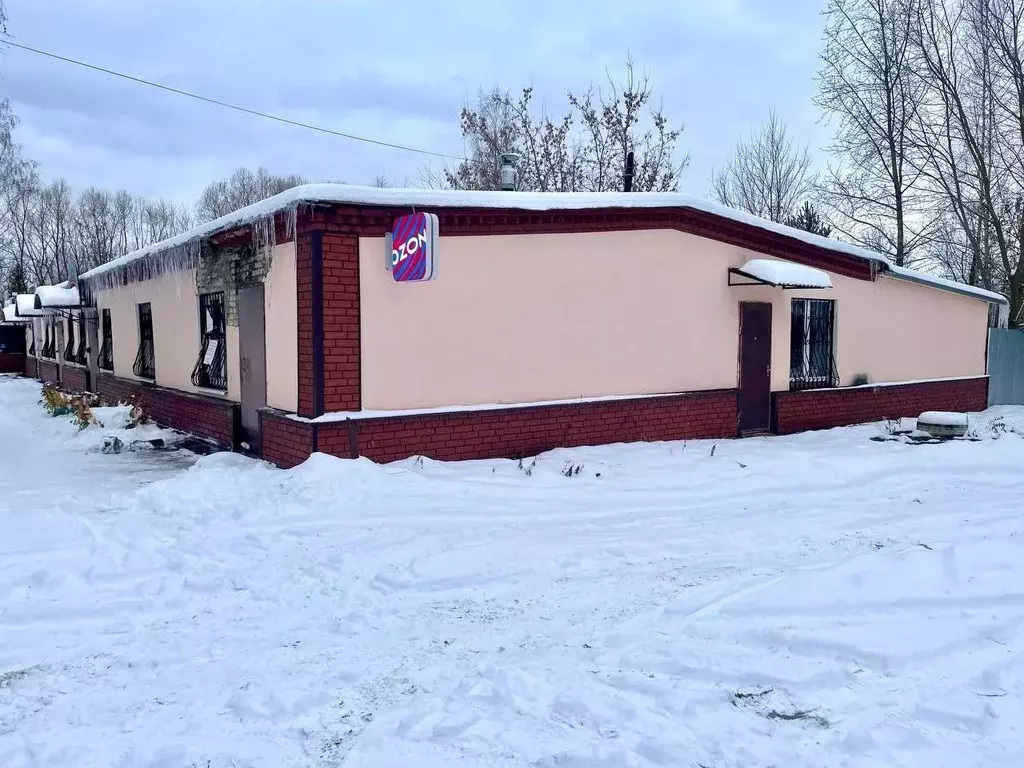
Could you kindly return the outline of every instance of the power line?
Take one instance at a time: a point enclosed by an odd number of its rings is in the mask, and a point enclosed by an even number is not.
[[[0,43],[47,57],[172,93],[243,113],[260,117],[281,123],[347,139],[405,151],[449,159],[462,160],[462,157],[384,141],[338,131],[225,102],[99,66],[4,39]]]

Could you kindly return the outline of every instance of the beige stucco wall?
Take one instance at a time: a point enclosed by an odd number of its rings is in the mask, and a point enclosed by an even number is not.
[[[151,304],[154,332],[155,382],[160,386],[209,395],[217,393],[192,386],[191,375],[200,349],[198,301],[195,271],[190,270],[107,290],[97,292],[98,316],[102,317],[102,309],[110,308],[114,353],[114,372],[117,376],[134,379],[133,367],[138,348],[138,304],[147,302]],[[226,398],[239,401],[238,328],[230,325],[226,328],[228,390]]]
[[[834,290],[804,293],[776,289],[728,287],[727,268],[763,255],[672,230],[579,234],[440,238],[438,279],[428,283],[396,285],[384,267],[383,238],[360,239],[362,405],[367,410],[467,404],[521,402],[593,396],[670,392],[737,387],[739,301],[763,300],[773,303],[773,390],[788,389],[790,299],[802,296],[836,299],[836,357],[843,385],[862,372],[873,382],[984,374],[986,303],[885,277],[874,283],[833,276]]]
[[[985,302],[882,275],[873,283],[831,274],[834,289],[825,291],[784,291],[768,288],[734,289],[748,300],[763,300],[773,303],[772,387],[775,392],[789,388],[790,305],[793,298],[828,298],[836,301],[834,352],[841,386],[851,385],[858,374],[866,374],[869,382],[878,383],[920,379],[983,375],[986,371],[986,344],[988,321],[988,306]]]
[[[272,256],[270,269],[265,282],[264,296],[267,382],[267,402],[269,406],[289,411],[297,411],[298,370],[297,353],[297,298],[295,241],[275,246]]]

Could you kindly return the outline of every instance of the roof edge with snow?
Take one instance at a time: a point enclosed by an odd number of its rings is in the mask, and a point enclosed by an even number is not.
[[[286,237],[293,233],[296,211],[303,206],[342,204],[376,207],[504,209],[531,211],[674,208],[698,211],[796,240],[826,251],[876,264],[891,271],[895,268],[883,254],[771,221],[709,201],[675,192],[590,192],[546,193],[379,188],[339,184],[308,184],[298,186],[91,269],[79,276],[86,296],[94,289],[112,288],[123,282],[143,280],[198,265],[202,240],[217,234],[253,224],[253,240],[256,247],[272,246],[275,241],[275,216],[286,212]],[[991,292],[919,273],[912,273],[911,280],[939,289],[952,290],[990,302],[1005,303],[1005,298]]]

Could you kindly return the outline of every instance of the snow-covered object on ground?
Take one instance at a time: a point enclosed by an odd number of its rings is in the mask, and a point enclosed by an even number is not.
[[[301,185],[89,270],[80,276],[87,290],[91,287],[108,288],[115,286],[118,277],[132,269],[142,269],[137,263],[159,253],[166,264],[155,264],[150,267],[152,274],[195,266],[199,258],[199,241],[220,232],[251,224],[255,225],[253,235],[256,246],[273,245],[276,237],[274,215],[285,212],[286,229],[293,230],[295,210],[306,205],[337,203],[415,208],[448,207],[492,209],[553,210],[654,208],[687,208],[736,221],[838,253],[876,263],[884,270],[894,267],[883,254],[771,221],[706,200],[677,193],[648,193],[588,192],[552,193],[378,188],[339,184],[309,184]],[[1006,303],[1006,299],[997,294],[903,269],[903,275],[939,287],[956,286],[957,291],[990,301]]]
[[[921,414],[918,418],[918,424],[924,423],[932,425],[952,427],[966,427],[968,424],[968,415],[964,413],[936,411],[930,411]]]
[[[1024,438],[994,431],[986,441],[922,445],[871,442],[878,425],[768,439],[613,446],[555,451],[533,459],[450,464],[415,458],[390,466],[318,456],[288,472],[228,453],[191,461],[181,453],[103,455],[74,446],[74,425],[41,414],[37,388],[23,380],[0,380],[0,433],[33,438],[0,442],[0,763],[3,767],[332,768],[591,766],[757,768],[978,766],[1016,768],[1024,751],[1024,597],[1024,554],[1019,514]],[[972,425],[1024,417],[1024,408],[972,416]]]
[[[78,288],[67,282],[56,285],[45,285],[37,287],[35,293],[36,298],[35,305],[37,309],[56,308],[67,308],[80,306],[80,298]]]
[[[36,308],[35,303],[36,299],[35,294],[16,294],[15,301],[16,313],[18,317],[26,318],[27,317],[39,317],[44,315],[43,311]]]
[[[131,406],[93,407],[91,412],[96,422],[82,430],[69,439],[66,445],[79,450],[99,451],[111,440],[116,438],[128,451],[140,446],[147,449],[157,442],[169,447],[182,439],[183,435],[176,431],[159,427],[153,423],[137,424],[133,425],[131,418]]]
[[[1017,406],[1009,406],[1002,405],[991,407],[981,414],[971,414],[968,433],[971,437],[980,438],[986,438],[999,437],[1006,434],[1013,434],[1024,436],[1024,408]]]
[[[818,269],[795,263],[769,259],[753,259],[746,262],[740,269],[742,273],[774,286],[783,287],[828,289],[832,287],[831,279],[827,273]]]

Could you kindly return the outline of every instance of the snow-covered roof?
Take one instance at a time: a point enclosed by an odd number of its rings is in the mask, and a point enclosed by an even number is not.
[[[1001,294],[943,278],[890,264],[885,268],[893,277],[930,286],[999,304],[1008,304],[1007,298]]]
[[[832,288],[832,283],[828,274],[824,271],[797,263],[766,259],[753,259],[745,263],[740,269],[743,274],[773,286],[787,288],[810,288],[825,289]]]
[[[80,298],[78,288],[67,281],[57,285],[45,285],[37,287],[35,292],[36,298],[35,305],[37,309],[76,307],[80,306]]]
[[[772,222],[708,201],[678,193],[560,192],[549,193],[378,188],[338,184],[309,184],[296,187],[99,266],[82,274],[79,279],[87,280],[156,253],[269,217],[279,211],[292,209],[305,204],[344,204],[426,208],[430,206],[527,210],[531,211],[648,208],[688,208],[709,213],[790,237],[840,253],[871,261],[888,263],[882,254]]]
[[[17,316],[16,305],[12,303],[12,304],[3,307],[3,323],[21,323],[25,321]]]
[[[35,293],[31,294],[17,294],[15,299],[16,315],[19,317],[39,317],[45,314],[42,310],[36,308],[35,301]]]
[[[685,208],[714,215],[788,237],[833,252],[879,264],[884,270],[893,267],[883,254],[771,221],[706,200],[674,192],[588,192],[550,193],[379,188],[339,184],[308,184],[298,186],[91,269],[80,276],[81,280],[90,281],[121,269],[154,254],[175,249],[180,251],[186,245],[221,232],[268,219],[279,211],[294,211],[301,205],[332,204],[420,208],[439,207],[455,208],[510,209],[537,211],[601,209]],[[965,293],[990,301],[1006,301],[989,292],[953,283]],[[943,289],[951,282],[922,275],[919,280]],[[197,256],[193,253],[179,255],[180,262],[191,263]]]

